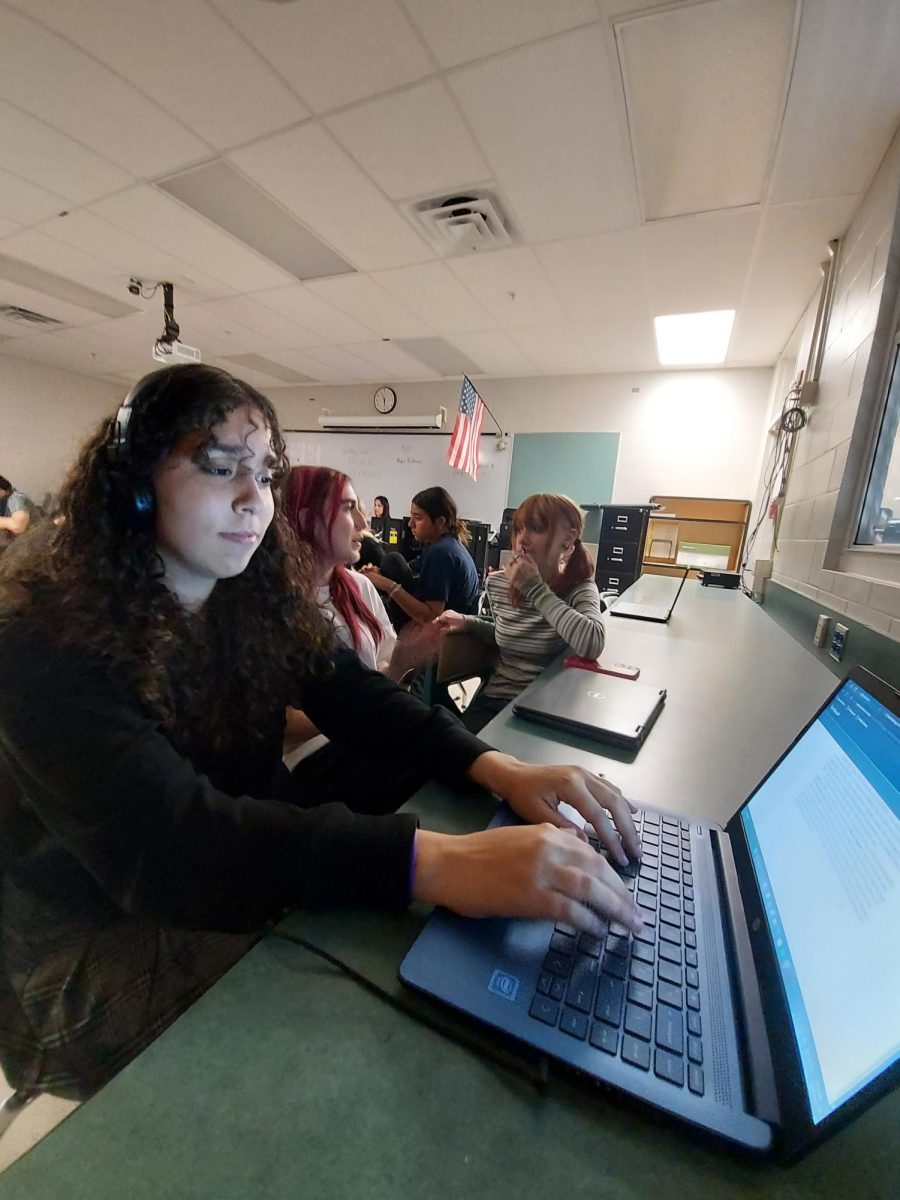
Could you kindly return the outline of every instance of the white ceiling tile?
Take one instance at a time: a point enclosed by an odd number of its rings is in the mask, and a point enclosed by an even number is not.
[[[313,380],[324,383],[345,383],[352,378],[341,368],[331,366],[314,357],[309,350],[288,349],[271,351],[265,356],[276,362],[309,376]]]
[[[526,247],[450,260],[447,265],[490,314],[501,328],[565,324],[566,317],[559,301],[532,250]]]
[[[0,215],[8,219],[28,225],[33,224],[65,209],[68,204],[63,199],[7,171],[0,170]]]
[[[80,209],[49,221],[36,228],[56,240],[112,265],[120,274],[123,289],[131,276],[147,282],[149,290],[159,280],[171,281],[176,287],[176,303],[214,299],[230,293],[233,289],[192,266],[188,267],[181,259],[114,225],[86,209]],[[158,298],[152,301],[154,308],[159,302]]]
[[[795,3],[789,0],[710,0],[702,5],[689,4],[654,12],[623,21],[616,29],[636,172],[639,180],[643,215],[648,220],[759,203],[763,198],[780,123],[793,46]]]
[[[435,332],[433,327],[366,276],[350,275],[307,282],[307,286],[313,292],[355,320],[366,326],[379,337],[396,338],[427,336]]]
[[[535,364],[518,348],[506,331],[494,330],[481,332],[456,334],[447,339],[473,361],[479,364],[485,374],[494,377],[518,377],[533,376],[540,373]]]
[[[648,370],[659,370],[660,366],[656,352],[651,319],[648,315],[634,312],[624,312],[617,316],[604,318],[601,322],[576,325],[579,336],[592,361],[592,369],[601,372],[614,372],[633,369]]]
[[[348,379],[364,382],[378,382],[381,378],[380,369],[344,348],[335,346],[323,346],[311,351],[306,351],[312,359],[320,362],[323,366],[342,371],[344,379]]]
[[[345,348],[372,365],[381,372],[381,377],[387,380],[436,380],[442,377],[439,373],[390,343],[377,341],[368,343],[354,344]]]
[[[582,373],[594,371],[593,361],[575,328],[568,326],[530,327],[526,329],[509,329],[509,336],[535,364],[544,375]]]
[[[182,259],[189,269],[194,266],[241,292],[254,291],[288,282],[291,278],[286,272],[270,263],[227,234],[155,188],[145,185],[130,189],[92,205],[90,211],[136,236],[149,241]]]
[[[434,257],[406,220],[321,126],[310,122],[303,127],[264,140],[229,155],[230,160],[348,261],[363,271],[402,265]]]
[[[266,3],[261,0],[211,0],[214,4],[257,50],[266,57],[314,111],[323,112],[432,74],[433,65],[415,32],[395,0],[310,0],[297,0],[289,4]]]
[[[279,348],[280,344],[276,339],[260,331],[251,329],[216,310],[217,301],[209,305],[191,305],[175,311],[181,328],[181,337],[183,341],[204,351],[204,339],[216,339],[208,342],[211,353],[221,353],[234,354],[266,351]]]
[[[10,5],[59,33],[133,83],[140,90],[212,145],[219,149],[255,138],[308,116],[309,110],[254,50],[228,24],[202,0],[115,0],[115,19],[110,19],[110,0],[9,0]],[[214,63],[215,69],[198,70],[198,62]]]
[[[728,350],[726,365],[731,366],[774,364],[778,360],[798,321],[798,307],[794,304],[775,304],[762,307],[742,307],[737,315]]]
[[[636,223],[638,208],[620,84],[612,72],[604,31],[599,27],[555,38],[452,73],[448,79],[521,231],[529,241],[544,241],[625,227]]]
[[[327,119],[326,123],[337,138],[388,195],[394,199],[455,190],[465,185],[487,179],[489,171],[444,84],[436,79],[390,96],[370,101]]]
[[[598,321],[606,317],[616,317],[623,309],[638,308],[646,310],[646,289],[638,229],[632,229],[543,244],[534,247],[534,251],[556,292],[569,319],[576,322]]]
[[[233,320],[250,329],[273,339],[284,347],[302,347],[321,344],[322,340],[319,335],[249,296],[236,296],[205,304],[206,310],[214,313],[226,320]]]
[[[706,214],[695,217],[656,222],[643,226],[640,233],[646,268],[649,301],[653,315],[714,310],[738,307],[749,270],[760,219],[759,209],[732,213]]]
[[[470,291],[455,277],[444,262],[432,262],[372,273],[370,278],[426,321],[439,333],[445,334],[490,329],[494,324],[493,319]]]
[[[435,56],[444,67],[450,67],[587,23],[597,21],[600,14],[593,0],[506,0],[457,0],[453,3],[436,3],[432,0],[406,0],[406,7]]]
[[[820,264],[829,258],[828,241],[843,237],[859,202],[859,197],[845,196],[830,199],[772,207],[763,214],[760,235],[743,300],[744,304],[756,308],[766,305],[793,304],[799,308],[805,306],[821,280]]]
[[[850,12],[844,0],[821,0],[803,5],[800,38],[769,197],[775,203],[862,192],[871,180],[900,118],[900,72],[897,67],[897,49],[900,44],[900,6],[893,0],[856,0]]]
[[[252,298],[274,312],[280,314],[304,328],[308,328],[317,338],[315,344],[359,342],[368,340],[374,331],[347,316],[299,283],[290,286],[256,293]]]
[[[209,153],[209,145],[113,72],[66,41],[8,9],[0,8],[0,97],[61,130],[137,176],[153,176]],[[42,64],[39,72],[33,68],[36,62]]]
[[[3,343],[3,352],[17,358],[21,358],[81,374],[96,376],[102,375],[106,369],[99,353],[85,346],[79,346],[59,339],[52,334],[40,334],[16,339]]]
[[[0,164],[21,177],[63,197],[70,203],[87,203],[105,194],[122,188],[134,181],[129,174],[79,143],[0,99]]]

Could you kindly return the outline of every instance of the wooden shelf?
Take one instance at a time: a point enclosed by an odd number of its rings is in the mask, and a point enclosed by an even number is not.
[[[650,502],[661,506],[654,510],[649,519],[643,565],[650,572],[657,566],[689,566],[693,577],[704,568],[734,571],[739,569],[751,508],[750,501],[692,497],[652,496]]]

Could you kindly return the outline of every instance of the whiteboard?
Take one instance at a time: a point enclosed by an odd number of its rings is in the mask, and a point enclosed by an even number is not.
[[[450,468],[446,461],[450,434],[400,434],[348,432],[283,431],[291,465],[315,465],[332,467],[350,476],[360,498],[370,513],[375,494],[388,496],[393,517],[408,515],[411,496],[428,487],[442,485],[455,499],[461,517],[484,522],[498,529],[507,502],[513,438],[508,437],[508,449],[497,451],[495,437],[482,435],[479,440],[479,470],[477,483],[462,472]]]

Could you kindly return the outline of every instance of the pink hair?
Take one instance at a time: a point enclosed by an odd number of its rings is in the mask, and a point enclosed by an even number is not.
[[[316,521],[321,518],[329,540],[333,525],[339,513],[345,487],[351,482],[349,476],[329,467],[299,466],[291,468],[284,493],[284,511],[288,522],[295,535],[308,545],[316,558],[321,560],[325,548],[316,541]],[[363,626],[369,631],[377,648],[383,639],[384,630],[375,616],[364,602],[345,565],[340,563],[334,566],[329,585],[331,601],[348,626],[355,650],[359,653]]]

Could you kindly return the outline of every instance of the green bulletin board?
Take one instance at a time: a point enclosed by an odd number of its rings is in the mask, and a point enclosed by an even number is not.
[[[563,493],[579,504],[607,504],[611,501],[619,441],[619,433],[572,433],[530,434],[516,433],[513,442],[513,453],[507,506],[516,506],[529,495],[538,492]]]

